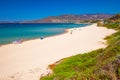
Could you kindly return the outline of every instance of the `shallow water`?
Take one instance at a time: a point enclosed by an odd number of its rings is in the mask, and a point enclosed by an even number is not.
[[[12,41],[16,40],[20,40],[20,39],[24,40],[28,40],[32,39],[39,38],[42,36],[46,37],[51,36],[53,36],[59,34],[64,33],[66,29],[77,27],[83,27],[89,24],[80,24],[64,23],[41,23],[39,24],[0,24],[0,44],[5,44],[12,43]]]

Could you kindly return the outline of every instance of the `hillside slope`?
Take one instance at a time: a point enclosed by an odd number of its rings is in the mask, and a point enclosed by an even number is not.
[[[114,23],[110,22],[106,24],[112,24],[112,26],[110,25],[106,27],[113,28],[117,28],[118,31],[112,35],[105,38],[108,42],[108,47],[107,47],[104,49],[100,49],[87,53],[81,54],[67,58],[66,58],[62,60],[57,63],[48,66],[53,70],[53,74],[50,74],[41,78],[40,80],[120,80],[120,29],[116,27],[120,27],[119,26],[114,24]],[[115,22],[116,23],[118,24],[119,23]],[[104,23],[103,25],[105,25]],[[112,27],[113,26],[115,27]]]
[[[109,18],[114,15],[110,14],[90,14],[76,15],[69,14],[67,15],[53,16],[38,20],[28,21],[24,21],[20,23],[77,23],[82,22],[88,20],[97,20]]]

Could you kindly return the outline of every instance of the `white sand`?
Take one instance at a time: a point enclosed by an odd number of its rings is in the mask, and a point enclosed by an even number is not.
[[[39,80],[40,76],[41,75],[47,71],[46,69],[48,65],[53,63],[63,58],[81,53],[87,52],[93,50],[106,47],[105,43],[105,40],[103,40],[104,37],[111,34],[115,32],[115,31],[111,29],[107,29],[103,27],[97,27],[96,24],[94,24],[87,27],[79,28],[75,29],[77,30],[72,29],[74,33],[70,34],[71,29],[70,31],[64,34],[56,36],[46,38],[42,40],[38,39],[27,41],[26,41],[21,44],[11,44],[5,45],[0,47],[0,80]]]

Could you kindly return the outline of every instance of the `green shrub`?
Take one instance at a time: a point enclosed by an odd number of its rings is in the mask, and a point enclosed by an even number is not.
[[[103,26],[102,22],[97,22],[97,26]]]

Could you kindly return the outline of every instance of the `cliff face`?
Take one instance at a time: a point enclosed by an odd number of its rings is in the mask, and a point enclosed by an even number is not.
[[[108,14],[85,14],[83,15],[63,15],[57,16],[53,16],[38,20],[28,21],[20,22],[23,23],[75,23],[73,22],[77,23],[78,21],[78,23],[86,20],[98,20],[102,19],[109,18],[114,15]]]

